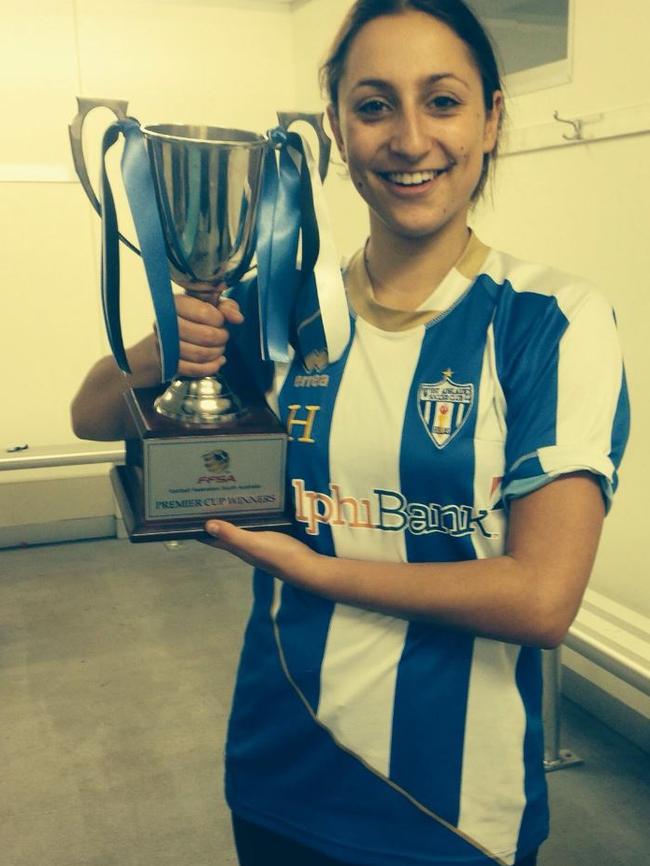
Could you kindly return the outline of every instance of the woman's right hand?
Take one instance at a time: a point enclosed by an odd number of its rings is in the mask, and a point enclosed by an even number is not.
[[[175,296],[180,342],[180,356],[178,375],[198,378],[216,374],[226,362],[225,349],[229,336],[227,325],[241,324],[244,318],[236,302],[228,298],[206,300],[184,294]]]
[[[73,430],[79,438],[112,441],[127,438],[133,434],[131,419],[123,395],[126,388],[147,388],[159,384],[161,373],[158,340],[154,330],[127,351],[131,374],[124,377],[112,356],[103,357],[89,371],[72,403],[71,416]],[[209,301],[181,294],[175,296],[180,340],[180,360],[177,373],[181,376],[198,377],[214,375],[226,362],[224,354],[229,335],[226,325],[243,323],[243,317],[235,301],[224,298],[220,300],[218,289]]]

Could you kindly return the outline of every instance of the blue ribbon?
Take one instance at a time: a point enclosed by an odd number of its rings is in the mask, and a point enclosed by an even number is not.
[[[149,159],[140,126],[135,120],[129,119],[112,124],[105,132],[102,145],[101,187],[102,247],[102,299],[105,323],[111,349],[120,369],[127,373],[131,372],[123,343],[120,316],[120,288],[119,237],[116,211],[106,168],[106,154],[122,133],[126,139],[121,163],[122,175],[140,247],[155,312],[163,382],[174,378],[179,362],[179,339],[177,319],[170,278],[166,247]]]
[[[312,271],[318,255],[318,229],[313,207],[309,171],[301,137],[279,127],[269,132],[269,140],[279,154],[272,150],[265,157],[262,186],[256,221],[260,338],[262,359],[277,362],[289,361],[289,346],[297,337],[295,326],[296,311],[307,306],[320,310]],[[326,344],[321,318],[317,317],[315,340],[320,349]],[[302,233],[302,262],[299,271],[296,264],[299,239]],[[313,329],[307,346],[301,346],[303,357],[314,345]],[[300,165],[299,169],[289,151],[290,147],[298,153]]]

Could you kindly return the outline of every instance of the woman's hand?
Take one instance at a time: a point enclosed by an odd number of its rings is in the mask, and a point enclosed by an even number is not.
[[[175,299],[178,321],[180,344],[180,360],[177,375],[198,378],[216,374],[226,362],[225,349],[229,336],[226,324],[239,324],[243,322],[243,317],[236,302],[225,297],[214,301],[201,299],[188,295],[176,295]]]
[[[228,551],[254,567],[258,567],[283,580],[307,590],[316,591],[319,572],[319,563],[323,557],[301,542],[284,533],[268,531],[248,531],[222,520],[211,520],[206,523],[206,531],[213,537],[203,543]]]
[[[71,418],[74,431],[79,438],[109,441],[123,439],[133,435],[132,422],[123,397],[125,389],[151,387],[160,383],[161,372],[158,340],[154,329],[126,352],[132,373],[124,377],[112,356],[107,356],[96,363],[87,375],[71,406]],[[224,354],[229,335],[225,324],[240,324],[244,319],[235,300],[224,298],[218,301],[221,286],[208,301],[182,294],[175,295],[180,341],[180,358],[178,374],[182,376],[201,377],[215,374],[226,363]]]

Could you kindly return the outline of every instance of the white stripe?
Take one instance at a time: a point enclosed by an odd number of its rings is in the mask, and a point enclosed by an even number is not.
[[[607,475],[611,478],[613,467],[607,458],[611,448],[612,428],[622,381],[622,361],[611,307],[603,297],[594,293],[581,305],[561,342],[558,372],[557,435],[556,441],[559,453],[565,448],[594,452],[607,464]],[[544,449],[543,466],[546,472],[552,472],[555,467],[551,449]]]
[[[525,803],[525,774],[522,745],[526,722],[525,712],[515,681],[515,669],[519,648],[499,642],[477,638],[474,643],[465,726],[459,828],[492,851],[502,852],[509,863],[508,855],[516,849]],[[477,509],[490,507],[490,492],[493,478],[503,476],[505,439],[503,394],[496,378],[493,328],[489,326],[476,407],[474,503]],[[506,526],[503,510],[498,510],[482,523],[495,537],[486,539],[478,529],[471,537],[477,559],[503,554]],[[494,825],[495,801],[498,797],[500,821]]]
[[[393,710],[397,668],[403,649],[408,622],[339,604],[335,609],[330,626],[321,674],[321,691],[317,717],[345,747],[361,758],[382,775],[389,776]]]
[[[377,487],[400,491],[399,458],[406,403],[424,335],[424,327],[407,332],[383,332],[358,319],[355,340],[349,356],[333,415],[330,442],[330,469],[332,482],[339,485],[342,495],[365,499]],[[407,621],[337,604],[332,617],[321,672],[321,688],[318,717],[340,741],[380,772],[387,775],[389,771],[396,675],[408,625]],[[406,561],[404,533],[344,526],[332,526],[336,556],[387,562]],[[352,505],[345,505],[347,516],[352,515]]]
[[[521,821],[525,805],[523,744],[526,727],[526,717],[521,697],[516,686],[515,673],[520,647],[482,638],[475,638],[468,696],[464,748],[459,829],[509,863],[514,862]],[[499,822],[494,821],[494,814],[501,816]]]
[[[495,355],[493,326],[489,325],[479,385],[477,392],[475,438],[474,443],[475,451],[474,504],[476,509],[490,509],[493,498],[491,494],[493,479],[503,477],[505,469],[505,399],[497,375]],[[504,552],[506,524],[504,510],[498,510],[489,514],[482,524],[494,538],[485,538],[478,528],[472,536],[472,540],[477,559],[500,555]]]

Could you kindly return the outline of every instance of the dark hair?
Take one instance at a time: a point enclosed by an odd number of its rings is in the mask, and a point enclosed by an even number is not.
[[[411,10],[417,10],[428,14],[444,23],[464,42],[481,77],[485,108],[487,113],[493,109],[495,91],[502,90],[501,78],[495,52],[486,30],[463,0],[356,0],[343,22],[328,56],[320,70],[322,87],[334,109],[338,110],[338,89],[345,70],[345,63],[351,43],[362,28],[375,18],[398,14]],[[492,153],[485,154],[481,176],[472,197],[478,199],[486,183],[491,163],[497,158],[498,140]],[[501,129],[503,116],[498,124]]]

